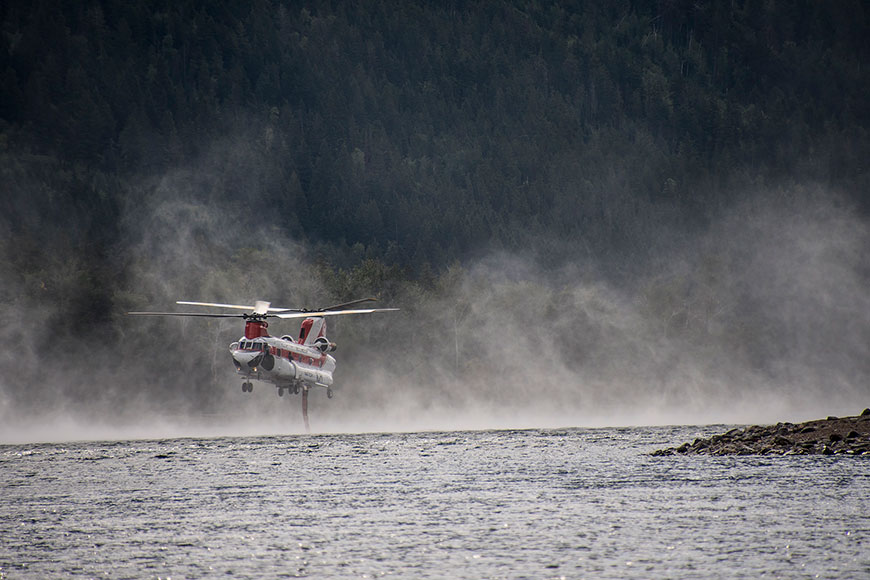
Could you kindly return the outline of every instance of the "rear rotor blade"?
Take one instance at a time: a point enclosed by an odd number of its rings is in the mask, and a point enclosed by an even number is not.
[[[319,317],[358,314],[364,314],[378,312],[398,311],[398,308],[380,308],[378,309],[366,309],[344,310],[331,310],[323,311],[301,312],[278,313],[273,316],[284,319],[315,318]]]
[[[363,298],[344,303],[330,306],[323,308],[317,309],[320,311],[325,311],[342,310],[350,306],[367,302],[373,301],[377,301],[377,298]]]

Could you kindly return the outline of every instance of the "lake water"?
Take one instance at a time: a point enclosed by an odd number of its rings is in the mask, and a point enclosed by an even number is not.
[[[650,451],[726,430],[726,426],[320,435],[0,445],[0,578],[379,578],[870,578],[870,462],[868,457],[816,456],[760,457],[649,456]]]

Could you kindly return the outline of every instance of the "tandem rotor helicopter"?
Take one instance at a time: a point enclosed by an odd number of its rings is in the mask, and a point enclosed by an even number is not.
[[[257,301],[253,306],[185,301],[177,301],[178,305],[244,310],[249,312],[240,314],[205,312],[127,312],[130,316],[163,316],[225,318],[241,318],[245,320],[245,335],[229,345],[232,360],[238,374],[243,377],[242,391],[248,393],[253,391],[252,379],[274,384],[280,397],[286,392],[296,394],[302,393],[302,409],[305,426],[308,431],[307,400],[309,388],[317,387],[325,388],[328,398],[332,398],[333,373],[336,367],[335,358],[328,353],[336,351],[336,344],[326,337],[326,317],[380,312],[397,311],[397,308],[350,308],[377,299],[365,298],[314,310],[283,308],[273,308],[269,302]],[[287,334],[279,338],[268,335],[266,318],[303,319],[297,339]]]

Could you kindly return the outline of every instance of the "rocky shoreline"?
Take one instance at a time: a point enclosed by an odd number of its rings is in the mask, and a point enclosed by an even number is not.
[[[796,424],[787,423],[765,426],[753,426],[733,429],[725,433],[681,445],[655,451],[652,456],[687,455],[870,455],[870,409],[865,409],[861,415],[850,417],[833,417]]]

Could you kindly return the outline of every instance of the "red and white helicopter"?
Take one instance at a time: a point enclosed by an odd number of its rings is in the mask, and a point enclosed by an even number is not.
[[[245,320],[245,335],[229,345],[232,360],[238,374],[243,377],[242,392],[253,392],[253,379],[268,382],[276,386],[278,395],[283,396],[285,391],[297,394],[302,393],[302,406],[306,429],[308,429],[307,404],[308,390],[313,387],[325,388],[329,399],[333,397],[332,384],[336,361],[329,353],[336,350],[336,344],[326,338],[326,317],[332,316],[394,311],[398,308],[375,308],[353,309],[349,307],[376,300],[370,297],[315,310],[282,308],[272,308],[269,302],[256,301],[254,306],[183,301],[176,302],[181,305],[243,310],[250,311],[242,314],[199,312],[128,312],[129,315],[223,318],[241,318]],[[297,339],[287,335],[277,338],[269,335],[267,318],[294,319],[303,319]]]

